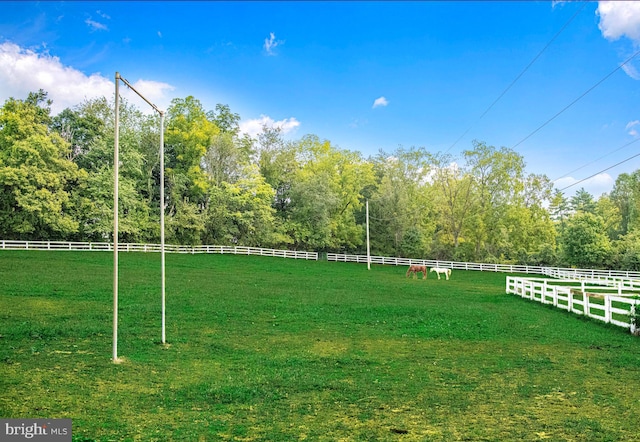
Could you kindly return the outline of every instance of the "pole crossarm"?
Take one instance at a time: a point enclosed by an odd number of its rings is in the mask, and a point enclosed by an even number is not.
[[[163,115],[164,115],[164,112],[157,107],[156,105],[151,102],[139,92],[124,78],[118,73],[116,73],[116,78],[120,80],[130,89],[134,92],[142,99],[154,109],[158,114]]]

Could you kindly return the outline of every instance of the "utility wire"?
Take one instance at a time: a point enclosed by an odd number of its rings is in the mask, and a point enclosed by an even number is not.
[[[626,159],[600,171],[588,177],[571,184],[559,190],[562,192],[567,189],[578,184],[590,179],[598,175],[599,174],[609,170],[622,164],[630,160],[639,156],[640,156],[640,153],[637,154],[632,156]]]
[[[631,56],[594,85],[574,100],[536,129],[513,146],[512,145],[512,149],[514,149],[532,136],[577,102],[602,83],[634,58],[640,53],[640,49]]]
[[[583,9],[587,5],[587,0],[582,1],[582,5],[574,14],[551,39],[542,49],[517,76],[502,92],[489,106],[471,126],[446,150],[445,153],[452,149],[471,129],[473,125],[478,123],[493,107],[514,85],[545,51],[552,43],[568,26]]]
[[[640,138],[637,138],[625,144],[617,149],[613,150],[602,156],[567,173],[551,181],[554,182],[569,176],[573,173],[582,169],[616,152],[621,150],[626,147],[636,142],[640,141]]]

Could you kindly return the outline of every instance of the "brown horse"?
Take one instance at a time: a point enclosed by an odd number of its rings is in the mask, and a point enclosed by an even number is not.
[[[410,266],[406,273],[406,277],[410,277],[408,276],[413,273],[413,277],[416,278],[418,273],[423,273],[423,279],[427,279],[427,267],[424,265],[410,265]]]

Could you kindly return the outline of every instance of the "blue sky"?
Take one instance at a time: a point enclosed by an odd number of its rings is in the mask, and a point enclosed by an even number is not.
[[[640,153],[640,141],[623,147],[640,136],[640,54],[618,70],[619,66],[640,49],[640,2],[402,2],[123,2],[0,2],[0,100],[26,97],[27,93],[43,87],[54,101],[54,112],[80,103],[84,99],[113,94],[116,70],[162,109],[166,109],[172,99],[195,95],[208,110],[223,102],[242,117],[242,129],[252,134],[263,124],[279,125],[291,140],[312,133],[340,148],[362,152],[366,156],[402,147],[422,146],[435,153],[447,151],[456,157],[476,139],[497,147],[511,147],[524,156],[528,172],[548,175],[560,189]],[[582,186],[596,196],[611,189],[618,174],[640,169],[640,155],[565,191],[569,195]],[[551,122],[543,124],[586,93]],[[142,109],[147,105],[130,97]]]

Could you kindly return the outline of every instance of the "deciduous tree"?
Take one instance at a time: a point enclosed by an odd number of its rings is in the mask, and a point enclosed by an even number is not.
[[[78,231],[78,222],[72,217],[73,209],[71,194],[73,187],[87,177],[68,158],[70,145],[58,134],[49,130],[48,126],[50,122],[49,111],[50,102],[42,90],[37,93],[31,93],[26,100],[8,99],[0,110],[0,205],[0,234],[3,238],[16,239],[63,239]]]

